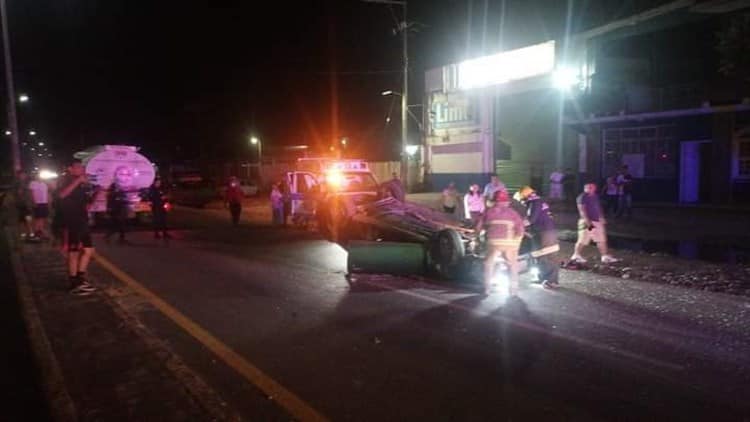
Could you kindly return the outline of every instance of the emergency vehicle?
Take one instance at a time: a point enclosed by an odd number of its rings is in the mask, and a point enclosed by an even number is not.
[[[355,212],[354,208],[359,204],[375,201],[378,197],[379,186],[366,161],[359,159],[299,158],[296,164],[296,171],[287,173],[286,177],[291,197],[291,215],[294,222],[300,222],[314,217],[326,227],[319,227],[320,231],[331,233],[333,224],[349,217]]]

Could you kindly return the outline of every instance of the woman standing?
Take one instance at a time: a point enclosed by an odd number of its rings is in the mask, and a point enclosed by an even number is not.
[[[485,210],[485,201],[478,184],[474,184],[470,186],[469,192],[464,197],[464,202],[465,218],[472,221],[475,225]]]

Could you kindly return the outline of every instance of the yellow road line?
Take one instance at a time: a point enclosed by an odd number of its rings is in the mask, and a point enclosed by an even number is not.
[[[277,402],[294,417],[301,421],[325,421],[329,420],[297,396],[267,375],[213,335],[169,304],[154,293],[99,254],[95,254],[94,259],[118,279],[146,299],[163,314],[187,332],[216,355],[229,366]]]

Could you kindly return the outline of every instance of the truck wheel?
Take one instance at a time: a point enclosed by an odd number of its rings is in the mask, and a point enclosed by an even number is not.
[[[446,229],[441,231],[432,239],[430,247],[430,258],[434,267],[439,274],[447,278],[455,278],[465,255],[465,250],[463,242],[459,234],[454,230],[450,229]]]

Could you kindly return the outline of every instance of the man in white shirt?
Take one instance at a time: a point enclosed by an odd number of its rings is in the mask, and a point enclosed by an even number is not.
[[[42,239],[45,235],[47,220],[49,216],[49,189],[47,184],[37,175],[36,179],[31,181],[28,186],[32,200],[32,204],[33,230],[36,237]]]
[[[486,201],[493,201],[494,196],[496,191],[507,190],[505,185],[500,181],[499,177],[495,174],[493,174],[489,183],[484,187],[483,195]]]

